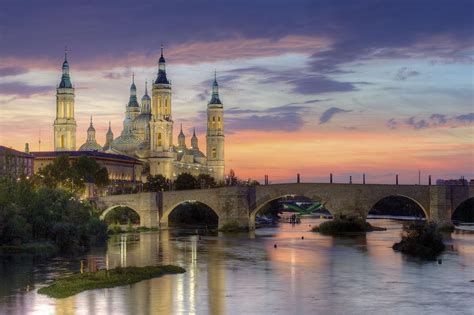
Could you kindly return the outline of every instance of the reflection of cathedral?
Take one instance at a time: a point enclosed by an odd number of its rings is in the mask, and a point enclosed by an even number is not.
[[[172,86],[166,75],[166,65],[162,47],[158,67],[158,71],[156,79],[152,86],[151,98],[148,94],[148,88],[145,84],[145,92],[139,105],[137,98],[137,90],[133,78],[130,90],[130,96],[126,109],[121,135],[115,138],[110,125],[106,135],[106,142],[103,147],[96,142],[92,118],[87,133],[87,139],[78,151],[102,151],[108,153],[128,155],[149,163],[151,175],[161,174],[168,178],[172,179],[181,173],[186,172],[196,175],[202,173],[212,175],[218,183],[224,180],[224,140],[223,105],[219,97],[217,79],[213,82],[211,99],[207,106],[207,121],[206,154],[200,151],[197,138],[194,131],[191,141],[191,146],[187,147],[182,127],[178,137],[178,144],[173,146],[172,91]],[[54,123],[54,143],[55,151],[76,151],[76,123],[74,117],[74,91],[69,74],[69,66],[66,55],[62,68],[62,78],[57,90],[57,102],[56,119]]]

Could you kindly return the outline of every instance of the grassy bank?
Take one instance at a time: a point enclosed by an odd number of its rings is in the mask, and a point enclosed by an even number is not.
[[[442,235],[436,223],[420,222],[413,222],[405,225],[404,224],[401,241],[393,245],[393,249],[402,253],[425,260],[433,260],[444,251],[445,247]]]
[[[347,218],[336,218],[332,220],[324,222],[319,225],[312,228],[312,232],[319,232],[326,235],[342,235],[362,233],[374,231],[382,231],[386,229],[373,226],[371,224],[360,218],[355,218],[349,217]]]
[[[169,265],[164,266],[129,267],[123,268],[117,268],[110,270],[100,270],[96,272],[89,272],[80,274],[76,274],[55,280],[52,284],[47,287],[42,288],[38,290],[38,294],[43,294],[53,298],[65,298],[79,293],[83,291],[102,288],[109,288],[128,284],[132,284],[140,281],[157,277],[167,274],[185,273],[185,269],[177,266]]]
[[[110,225],[109,225],[107,230],[107,234],[111,235],[115,234],[128,233],[139,233],[144,232],[159,231],[159,228],[151,228],[143,226],[133,227],[135,226],[130,225],[126,226],[122,226],[118,224],[112,224]]]

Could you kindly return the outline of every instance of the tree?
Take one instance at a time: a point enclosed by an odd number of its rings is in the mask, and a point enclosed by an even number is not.
[[[176,179],[174,183],[175,183],[175,189],[177,190],[181,190],[194,189],[197,187],[198,183],[197,179],[192,175],[189,173],[181,173]]]
[[[105,167],[101,167],[97,161],[91,157],[82,156],[75,160],[72,164],[73,172],[73,176],[80,179],[82,182],[93,183],[98,187],[102,187],[109,184],[108,173],[107,169]]]
[[[211,176],[207,174],[199,174],[197,178],[198,189],[199,188],[214,188],[218,185],[217,184],[214,178]]]
[[[166,179],[163,175],[159,174],[157,175],[148,175],[147,178],[147,186],[149,191],[157,191],[168,190],[169,188],[169,180]]]
[[[57,157],[53,162],[39,171],[40,182],[45,186],[49,188],[62,188],[67,190],[76,194],[81,192],[85,187],[85,183],[92,183],[99,187],[103,187],[109,184],[109,178],[107,169],[103,167],[94,159],[90,157],[82,156],[70,163],[68,156],[64,155]]]

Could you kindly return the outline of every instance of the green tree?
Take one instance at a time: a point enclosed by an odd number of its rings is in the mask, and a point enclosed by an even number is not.
[[[85,183],[92,183],[99,187],[103,187],[109,184],[108,172],[106,168],[101,166],[96,160],[90,157],[83,156],[70,163],[68,156],[63,155],[57,157],[53,162],[40,170],[39,174],[40,182],[45,186],[49,188],[62,188],[74,193],[77,194],[84,190],[85,186]]]
[[[217,184],[214,178],[211,176],[207,174],[199,174],[197,178],[198,189],[199,188],[214,188],[218,185]]]
[[[175,189],[178,190],[183,190],[194,189],[197,187],[198,183],[197,179],[194,176],[189,173],[181,173],[176,179],[174,183],[175,185]]]
[[[163,175],[159,174],[157,175],[148,175],[147,178],[147,186],[149,191],[157,191],[168,190],[169,188],[169,180],[166,179]]]

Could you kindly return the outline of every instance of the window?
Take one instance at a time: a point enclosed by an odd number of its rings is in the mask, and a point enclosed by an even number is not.
[[[65,147],[64,135],[61,135],[60,138],[60,147],[63,148]]]
[[[214,130],[215,126],[215,118],[213,115],[212,120],[212,127]]]
[[[218,129],[222,129],[221,119],[219,115],[218,120]]]
[[[216,148],[212,148],[212,158],[216,158],[217,156]]]
[[[162,144],[162,138],[161,133],[158,133],[157,138],[157,146],[161,146]]]

